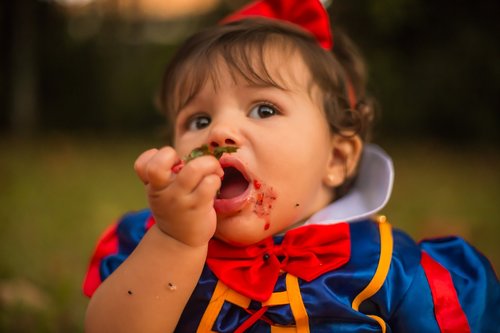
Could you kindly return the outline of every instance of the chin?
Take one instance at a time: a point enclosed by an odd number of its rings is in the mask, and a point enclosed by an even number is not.
[[[215,233],[216,238],[230,244],[237,245],[248,245],[256,243],[273,235],[274,231],[270,228],[266,229],[266,222],[262,219],[255,216],[252,218],[241,216],[225,217],[218,221],[217,229]]]

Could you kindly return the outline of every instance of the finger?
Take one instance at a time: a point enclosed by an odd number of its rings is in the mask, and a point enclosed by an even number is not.
[[[145,167],[145,174],[150,186],[152,190],[157,190],[162,189],[169,185],[172,179],[172,173],[171,169],[172,167],[178,159],[177,154],[172,147],[165,147],[160,149],[157,153],[153,155],[147,163]]]
[[[195,190],[191,192],[190,196],[190,200],[193,200],[193,202],[202,202],[206,200],[213,200],[217,192],[220,188],[222,182],[220,177],[214,173],[203,178],[199,183]]]
[[[175,186],[177,186],[184,191],[189,192],[194,191],[199,184],[203,179],[205,177],[209,175],[215,175],[220,178],[222,178],[224,173],[222,169],[218,160],[211,156],[204,156],[196,159],[186,164],[177,177]]]
[[[159,150],[155,148],[147,150],[140,155],[139,156],[134,163],[134,169],[136,173],[143,183],[147,185],[148,181],[146,173],[146,167],[145,167],[147,163],[158,151]]]

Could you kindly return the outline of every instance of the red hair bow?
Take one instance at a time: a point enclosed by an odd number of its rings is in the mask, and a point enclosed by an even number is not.
[[[241,20],[253,16],[263,17],[285,21],[299,26],[312,34],[323,49],[331,50],[333,46],[333,41],[328,14],[319,0],[261,0],[253,2],[222,20],[222,23],[226,23]]]

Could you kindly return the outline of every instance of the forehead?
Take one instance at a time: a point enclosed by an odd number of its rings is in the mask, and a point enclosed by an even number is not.
[[[215,48],[187,57],[178,69],[177,78],[169,78],[176,80],[170,104],[171,112],[176,113],[199,93],[200,89],[208,84],[217,90],[223,80],[231,79],[236,84],[247,84],[252,86],[273,87],[285,90],[305,90],[310,92],[313,85],[310,71],[306,65],[300,52],[290,43],[278,38],[271,38],[264,43],[257,45],[253,44],[243,45],[245,44]]]
[[[262,50],[262,52],[255,51],[244,61],[239,61],[233,62],[232,59],[228,60],[222,55],[218,55],[212,65],[207,79],[216,89],[220,80],[228,76],[221,73],[228,73],[235,84],[267,87],[270,86],[286,90],[297,90],[305,87],[305,83],[310,81],[310,73],[301,57],[296,51],[290,50],[279,50],[279,48],[270,46]]]

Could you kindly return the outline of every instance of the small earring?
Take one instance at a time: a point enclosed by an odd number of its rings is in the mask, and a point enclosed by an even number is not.
[[[328,180],[330,184],[333,184],[335,182],[336,178],[334,174],[329,174],[327,177]]]

